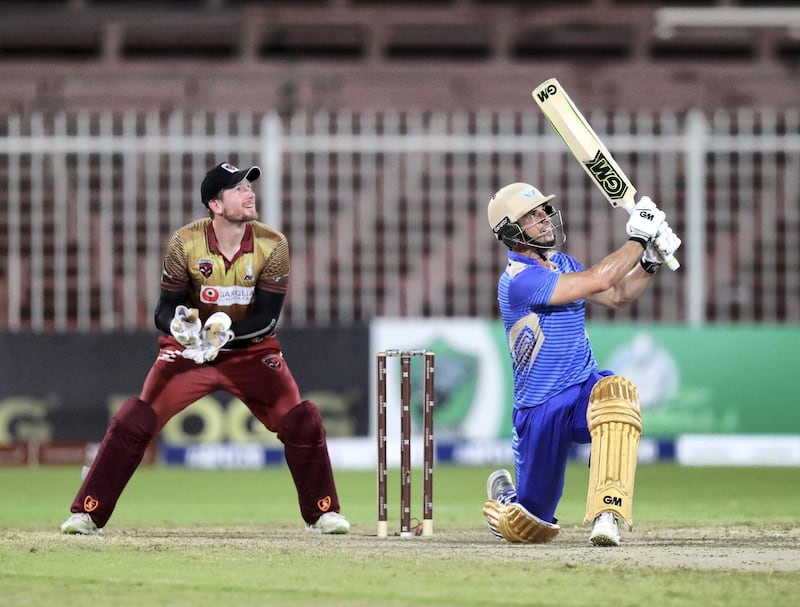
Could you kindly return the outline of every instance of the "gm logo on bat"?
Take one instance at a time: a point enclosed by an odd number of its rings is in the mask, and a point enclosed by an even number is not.
[[[542,102],[546,101],[549,97],[558,93],[558,89],[555,85],[551,83],[546,86],[545,88],[540,90],[537,95],[538,99]]]
[[[598,150],[593,159],[584,163],[590,173],[610,199],[615,200],[622,199],[628,189],[628,185],[624,179],[620,177],[619,173],[603,154],[602,150]]]

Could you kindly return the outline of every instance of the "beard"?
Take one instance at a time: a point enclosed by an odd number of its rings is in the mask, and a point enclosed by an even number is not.
[[[252,208],[241,208],[234,211],[230,211],[226,210],[221,214],[222,218],[231,223],[242,223],[255,220],[258,220],[259,215],[256,207]]]

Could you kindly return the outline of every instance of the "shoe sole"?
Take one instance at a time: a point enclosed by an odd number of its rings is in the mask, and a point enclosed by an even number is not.
[[[306,527],[307,532],[311,534],[326,535],[338,535],[345,534],[349,533],[350,528],[349,525],[341,525],[336,527],[330,528],[321,528],[310,526]]]
[[[102,529],[95,530],[89,531],[76,528],[72,527],[68,527],[61,530],[63,534],[72,535],[102,535]]]
[[[349,532],[349,528],[345,527],[340,527],[333,530],[322,531],[322,534],[331,534],[335,535],[342,534],[346,534]]]
[[[307,532],[311,534],[318,535],[341,535],[350,533],[348,528],[339,528],[332,530],[328,530],[324,531],[319,529],[307,528]]]
[[[591,543],[596,546],[619,546],[620,541],[618,539],[606,534],[600,534],[597,535],[590,538]]]

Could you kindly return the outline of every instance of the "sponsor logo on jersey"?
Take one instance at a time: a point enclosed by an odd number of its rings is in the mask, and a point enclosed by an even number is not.
[[[254,279],[252,264],[252,261],[250,261],[247,266],[246,269],[243,279],[244,282],[252,282]]]
[[[200,289],[200,302],[207,304],[213,304],[221,307],[237,305],[249,305],[252,300],[255,288],[242,286],[223,286],[215,287],[207,286]]]

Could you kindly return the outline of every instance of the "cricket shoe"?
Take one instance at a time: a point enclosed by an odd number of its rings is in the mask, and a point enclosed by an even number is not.
[[[488,478],[486,486],[487,490],[487,498],[494,499],[505,505],[516,501],[517,494],[511,476],[510,472],[504,469],[499,469],[491,473]]]
[[[612,512],[603,512],[597,516],[594,520],[589,540],[594,546],[620,546],[620,536],[617,517]]]
[[[74,535],[101,535],[103,530],[97,526],[88,513],[78,512],[80,513],[74,513],[60,527],[62,533]]]
[[[488,498],[496,500],[505,506],[516,501],[517,495],[511,476],[510,472],[504,469],[499,469],[491,473],[488,478],[486,486]],[[488,517],[486,519],[487,525],[491,533],[500,539],[505,539],[501,533]]]
[[[309,533],[320,534],[347,534],[350,528],[350,524],[344,516],[336,512],[327,512],[321,516],[313,525],[307,525],[306,529]]]

